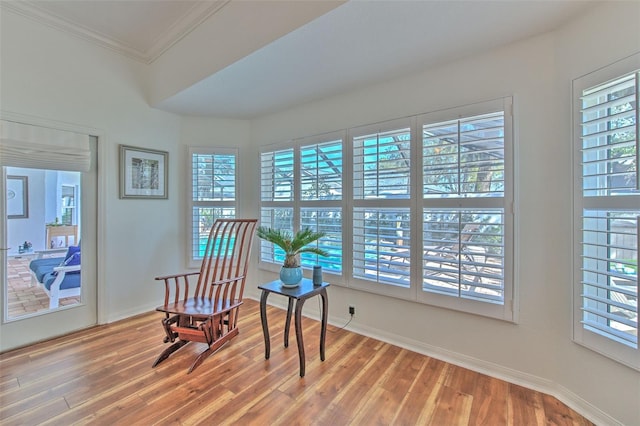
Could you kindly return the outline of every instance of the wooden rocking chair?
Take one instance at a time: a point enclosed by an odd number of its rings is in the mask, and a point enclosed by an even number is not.
[[[238,318],[239,308],[242,303],[244,288],[257,219],[217,219],[210,231],[200,271],[196,272],[158,277],[155,279],[165,282],[165,295],[164,304],[155,310],[165,313],[162,324],[166,334],[163,342],[172,344],[162,352],[153,365],[155,367],[173,353],[191,341],[206,343],[209,347],[197,357],[188,371],[189,374],[209,356],[238,334]],[[190,278],[194,280],[196,276],[197,280],[195,287],[190,286]]]

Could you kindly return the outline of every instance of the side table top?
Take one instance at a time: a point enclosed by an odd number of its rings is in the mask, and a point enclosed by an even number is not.
[[[299,286],[292,288],[283,287],[282,281],[278,279],[258,286],[260,290],[266,291],[290,297],[298,299],[311,296],[317,293],[324,288],[329,287],[331,283],[325,282],[319,285],[314,285],[312,280],[307,278],[303,278]]]

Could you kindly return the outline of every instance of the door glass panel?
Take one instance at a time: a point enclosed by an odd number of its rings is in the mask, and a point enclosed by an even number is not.
[[[7,275],[5,293],[7,320],[36,315],[79,304],[81,291],[80,208],[81,172],[6,167],[6,188],[5,188],[7,204],[6,241],[7,246],[6,267]]]

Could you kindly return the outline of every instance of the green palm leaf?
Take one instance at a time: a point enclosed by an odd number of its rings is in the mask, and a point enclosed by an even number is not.
[[[308,245],[325,236],[327,233],[314,231],[309,228],[302,229],[294,235],[289,231],[285,230],[275,229],[260,226],[257,230],[258,237],[274,244],[282,249],[285,253],[285,257],[284,267],[295,267],[299,266],[299,260],[298,258],[300,253],[313,253],[322,256],[329,256],[329,253],[317,247],[308,247]]]

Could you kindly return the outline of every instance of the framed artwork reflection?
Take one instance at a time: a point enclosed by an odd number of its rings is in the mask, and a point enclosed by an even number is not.
[[[119,155],[120,163],[120,188],[119,195],[121,199],[129,198],[148,199],[168,199],[168,152],[124,145],[120,145],[120,151]]]
[[[28,208],[28,176],[14,176],[8,175],[6,180],[7,192],[7,219],[16,219],[27,218],[29,217]]]

